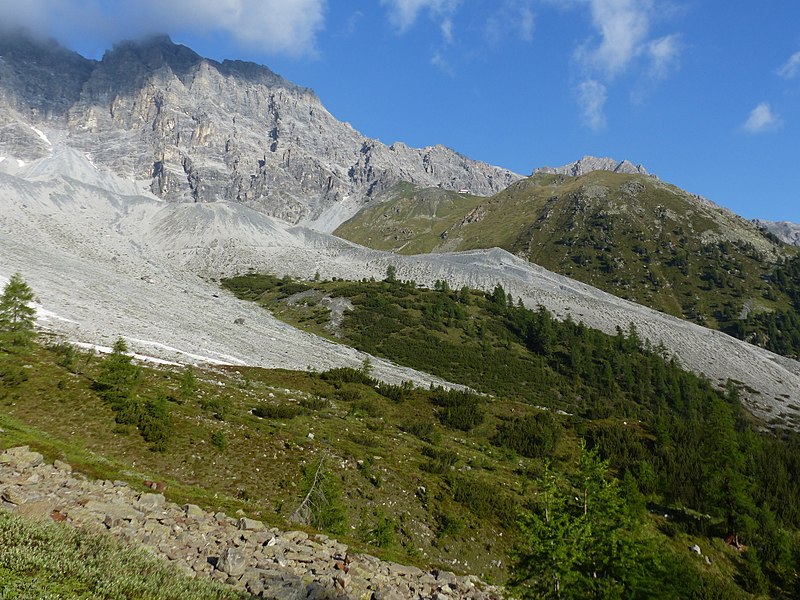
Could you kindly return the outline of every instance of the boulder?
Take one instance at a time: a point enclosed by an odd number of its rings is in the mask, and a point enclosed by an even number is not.
[[[227,547],[222,552],[216,565],[216,569],[233,577],[238,577],[244,573],[247,565],[247,555],[243,549],[234,547]]]

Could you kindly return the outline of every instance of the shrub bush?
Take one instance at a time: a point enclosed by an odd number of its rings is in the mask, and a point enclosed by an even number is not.
[[[289,404],[268,404],[264,403],[252,409],[251,413],[255,416],[262,418],[273,419],[291,419],[296,417],[304,412],[301,406]]]

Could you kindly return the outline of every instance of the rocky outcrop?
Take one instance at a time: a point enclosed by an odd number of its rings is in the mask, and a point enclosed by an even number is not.
[[[636,165],[627,160],[619,161],[609,158],[599,158],[591,156],[585,156],[579,160],[560,167],[542,167],[534,169],[533,174],[541,173],[550,174],[558,174],[572,176],[579,176],[594,171],[602,170],[616,173],[629,174],[641,174],[648,175],[648,172],[642,164]]]
[[[756,219],[753,222],[759,227],[774,235],[783,242],[790,245],[800,246],[800,224],[797,224],[785,221],[768,221]]]
[[[263,522],[240,515],[234,518],[221,513],[209,513],[192,504],[179,506],[166,500],[163,494],[136,491],[123,481],[92,481],[72,472],[72,468],[61,460],[48,464],[40,454],[25,447],[15,447],[0,454],[0,507],[31,518],[50,519],[74,526],[102,531],[135,544],[144,545],[191,577],[209,577],[244,590],[256,597],[290,599],[377,599],[395,600],[424,598],[489,600],[502,597],[499,589],[484,584],[472,576],[460,576],[441,570],[424,571],[418,568],[379,560],[372,556],[351,552],[348,546],[321,534],[267,528]]]
[[[2,156],[30,159],[47,156],[47,145],[30,152],[31,126],[65,140],[74,148],[91,156],[94,163],[130,180],[148,180],[152,192],[168,200],[201,202],[236,201],[290,222],[312,221],[341,201],[363,201],[401,181],[448,189],[469,188],[474,194],[490,196],[521,177],[509,171],[469,159],[440,145],[416,150],[398,142],[390,146],[363,136],[352,127],[334,118],[311,90],[290,83],[263,66],[245,62],[208,60],[163,36],[117,44],[99,61],[91,61],[51,43],[41,43],[19,35],[0,40],[0,128],[11,124],[24,135],[3,136]]]

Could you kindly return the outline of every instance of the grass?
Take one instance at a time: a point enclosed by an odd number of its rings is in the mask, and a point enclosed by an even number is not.
[[[211,580],[191,579],[144,551],[124,545],[109,536],[74,529],[67,525],[45,522],[31,522],[0,509],[0,599],[9,600],[89,599],[120,600],[132,598],[147,600],[178,598],[189,600],[219,600],[247,597]]]
[[[325,478],[335,505],[326,526],[350,547],[399,562],[473,573],[493,582],[505,582],[519,531],[516,520],[519,510],[530,510],[546,464],[565,473],[575,468],[580,440],[599,426],[626,430],[649,448],[657,439],[646,422],[629,429],[626,421],[638,410],[645,419],[649,408],[618,387],[638,356],[629,338],[582,331],[579,325],[551,322],[539,313],[529,313],[525,344],[511,332],[522,313],[506,304],[505,294],[490,295],[468,290],[425,290],[400,282],[295,282],[262,276],[249,276],[226,282],[240,294],[268,306],[281,304],[298,287],[312,287],[323,295],[350,298],[355,309],[346,314],[340,334],[355,345],[373,343],[371,350],[398,352],[399,358],[483,390],[484,396],[452,394],[406,386],[381,386],[369,376],[369,366],[318,373],[238,367],[195,369],[191,378],[180,368],[142,366],[136,394],[141,401],[156,397],[166,398],[172,425],[164,450],[156,453],[132,426],[121,426],[93,386],[103,359],[57,346],[39,347],[19,359],[28,378],[0,383],[0,449],[26,443],[51,459],[60,458],[94,478],[123,480],[142,490],[144,479],[166,483],[168,499],[230,514],[240,511],[283,529],[299,527],[287,521],[305,494],[309,476],[324,457]],[[679,375],[677,365],[659,367],[653,354],[647,362],[689,394],[693,386],[690,374]],[[620,368],[619,381],[588,382],[572,365],[605,378],[602,366]],[[553,330],[539,332],[543,355],[527,350],[542,322]],[[534,405],[576,409],[573,416],[552,414]],[[664,536],[651,524],[651,535]]]
[[[24,359],[30,366],[28,380],[0,394],[0,448],[28,444],[51,460],[61,459],[92,478],[126,481],[141,491],[145,480],[167,483],[166,497],[178,503],[191,503],[232,514],[239,510],[277,527],[298,528],[286,520],[303,498],[303,471],[325,453],[331,477],[340,490],[347,517],[346,534],[337,536],[354,547],[397,561],[474,572],[498,580],[505,576],[471,540],[476,534],[491,540],[493,552],[508,556],[515,536],[508,528],[501,538],[495,525],[487,523],[454,500],[447,478],[422,470],[427,442],[400,429],[398,424],[409,419],[426,425],[426,437],[469,463],[490,465],[485,474],[497,485],[517,481],[517,464],[488,444],[484,432],[471,435],[445,430],[434,417],[434,409],[423,390],[409,391],[400,404],[383,396],[371,385],[325,381],[313,373],[241,368],[194,369],[198,388],[195,397],[180,399],[181,370],[142,366],[142,379],[137,393],[144,397],[163,391],[174,400],[168,403],[174,427],[164,452],[154,452],[133,428],[116,425],[114,413],[90,387],[101,359],[79,353],[77,375],[59,365],[60,353],[40,347]],[[450,536],[446,547],[437,544],[437,518],[443,514],[466,525],[464,534]],[[386,518],[393,520],[393,543],[385,547],[375,546],[372,531],[389,529]],[[421,485],[431,492],[428,504],[423,504],[414,492]],[[251,412],[261,406],[271,418],[259,418]],[[215,416],[220,403],[227,405],[223,421]],[[499,403],[495,411],[507,410]],[[276,413],[270,407],[285,407]],[[374,512],[382,506],[384,514]]]
[[[521,181],[488,199],[401,186],[386,202],[364,209],[334,233],[365,246],[406,254],[499,247],[546,268],[600,288],[618,296],[708,326],[726,330],[734,324],[745,305],[755,312],[789,308],[789,299],[769,281],[777,256],[791,256],[795,250],[777,245],[751,225],[676,188],[649,177],[596,171],[580,177],[540,174]]]

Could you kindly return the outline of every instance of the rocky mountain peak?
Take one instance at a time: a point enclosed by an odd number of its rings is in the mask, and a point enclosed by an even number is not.
[[[560,167],[551,167],[547,166],[534,169],[533,174],[541,173],[552,174],[559,174],[571,176],[579,176],[591,172],[600,170],[626,174],[640,174],[649,175],[648,171],[640,164],[636,165],[627,160],[618,161],[607,157],[601,158],[590,156],[585,156],[576,161]]]
[[[333,228],[368,198],[402,181],[454,190],[466,188],[481,196],[496,193],[521,177],[511,171],[474,161],[442,146],[414,149],[399,143],[390,148],[361,134],[329,113],[311,90],[292,84],[263,66],[241,61],[207,59],[163,34],[116,44],[98,63],[61,49],[38,46],[36,53],[8,38],[0,44],[0,127],[12,122],[16,134],[0,144],[4,156],[33,160],[46,157],[53,149],[45,143],[31,151],[31,142],[42,138],[36,131],[57,133],[53,139],[66,140],[75,151],[92,156],[93,163],[129,180],[149,180],[151,191],[169,201],[238,202],[290,222],[323,222]]]
[[[63,47],[56,40],[37,37],[25,29],[0,30],[0,105],[4,103],[25,114],[47,118],[63,114],[79,97],[82,87],[90,76],[96,62],[85,58],[74,52]],[[0,118],[0,126],[5,122]]]

